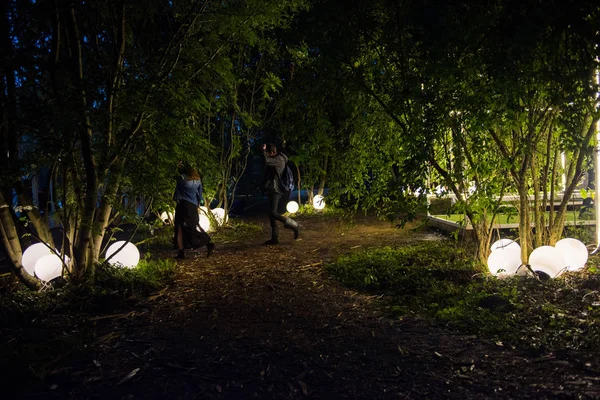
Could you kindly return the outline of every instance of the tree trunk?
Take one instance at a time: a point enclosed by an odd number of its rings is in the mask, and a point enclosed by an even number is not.
[[[297,192],[298,204],[301,205],[301,176],[299,167],[298,163],[296,163],[297,177]]]
[[[11,211],[11,207],[5,200],[4,196],[0,192],[0,234],[2,238],[2,247],[9,259],[11,271],[28,287],[32,289],[38,289],[40,286],[40,282],[26,272],[21,263],[22,257],[22,250],[13,216]]]
[[[94,248],[92,254],[91,253],[92,260],[90,265],[91,269],[89,273],[93,274],[101,252],[103,241],[110,218],[111,213],[113,209],[113,205],[116,200],[117,194],[121,179],[123,160],[118,159],[115,163],[111,173],[108,178],[108,182],[104,193],[101,198],[100,206],[97,210],[95,216],[95,223],[93,243]]]
[[[521,250],[521,260],[523,264],[527,264],[528,262],[529,249],[530,245],[529,241],[530,235],[529,201],[527,191],[526,182],[523,177],[518,183],[519,203],[519,234]]]
[[[322,171],[320,175],[318,194],[322,196],[323,195],[326,181],[326,177],[328,165],[329,156],[325,156],[324,161],[324,163]]]

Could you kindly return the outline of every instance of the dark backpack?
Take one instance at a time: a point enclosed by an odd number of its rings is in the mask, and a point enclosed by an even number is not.
[[[281,184],[285,191],[289,192],[293,191],[295,187],[294,185],[294,181],[293,174],[288,164],[286,164],[286,166],[283,171],[281,176],[280,179]]]

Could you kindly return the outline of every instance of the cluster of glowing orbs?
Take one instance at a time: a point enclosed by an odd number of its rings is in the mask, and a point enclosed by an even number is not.
[[[212,212],[216,221],[219,226],[224,224],[227,220],[227,216],[225,210],[222,208],[216,208],[212,210]]]
[[[35,272],[35,268],[37,261],[41,258],[45,256],[54,254],[51,250],[46,244],[42,243],[37,243],[28,247],[23,253],[22,260],[21,262],[26,272],[33,276]]]
[[[298,203],[294,201],[291,201],[287,203],[286,208],[287,211],[292,214],[296,213],[298,211],[299,207]]]
[[[555,245],[555,248],[559,250],[563,255],[565,261],[565,265],[569,271],[575,271],[584,268],[588,258],[588,251],[585,245],[579,240],[571,238],[560,239]]]
[[[313,205],[314,209],[319,210],[321,210],[325,208],[325,200],[323,196],[321,195],[315,195],[313,199]]]
[[[160,218],[165,224],[172,224],[174,221],[174,216],[172,212],[166,212],[166,211],[161,213]]]
[[[35,275],[42,281],[47,282],[59,277],[62,275],[62,271],[63,263],[61,259],[55,254],[48,254],[50,255],[45,255],[38,259],[35,265]]]
[[[518,243],[510,239],[501,239],[490,246],[492,251],[488,258],[487,263],[490,272],[495,275],[511,275],[515,274],[521,264],[521,249]]]
[[[139,262],[140,258],[140,254],[138,249],[133,243],[129,242],[122,241],[118,241],[110,245],[106,252],[106,259],[112,256],[108,263],[114,266],[119,266],[128,268],[132,268],[136,267]]]
[[[549,277],[554,278],[561,274],[565,269],[565,260],[562,252],[558,249],[552,246],[541,246],[533,250],[529,257],[529,264],[532,270],[539,274],[540,273],[547,274]]]

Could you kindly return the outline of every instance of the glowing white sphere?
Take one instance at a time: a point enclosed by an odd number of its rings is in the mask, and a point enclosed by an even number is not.
[[[579,240],[571,238],[560,239],[555,245],[555,248],[559,250],[563,255],[565,262],[565,264],[570,271],[582,269],[586,264],[588,257],[588,251],[585,245]]]
[[[209,207],[204,206],[200,206],[199,209],[200,212],[198,213],[201,214],[208,215],[209,211],[211,211],[207,208]]]
[[[295,213],[298,211],[299,207],[298,203],[294,201],[289,201],[286,206],[286,210],[290,213]]]
[[[174,216],[172,212],[166,212],[166,211],[161,213],[160,218],[164,223],[166,223],[170,224],[174,222]]]
[[[514,275],[521,264],[521,252],[520,247],[507,247],[496,251],[492,251],[487,260],[488,267],[491,273],[495,275]]]
[[[214,215],[216,221],[219,226],[226,222],[227,221],[227,217],[224,209],[222,208],[216,208],[212,210],[212,212]]]
[[[499,240],[495,242],[491,245],[491,251],[493,252],[496,250],[506,250],[510,248],[516,248],[520,251],[521,249],[519,244],[513,240],[504,238]]]
[[[316,195],[313,199],[313,206],[316,210],[320,210],[324,209],[325,205],[325,201],[324,197],[320,195]]]
[[[534,250],[529,257],[529,263],[533,271],[546,273],[552,278],[553,278],[564,272],[566,265],[562,252],[552,246],[541,246]]]
[[[63,264],[60,258],[55,254],[45,255],[38,259],[35,265],[35,274],[41,281],[47,282],[52,280],[61,276],[62,272],[62,268]]]
[[[35,267],[36,263],[41,257],[54,254],[44,243],[36,243],[26,249],[23,253],[22,260],[22,264],[27,273],[33,276],[35,271]]]
[[[140,254],[138,249],[133,243],[129,242],[121,241],[117,241],[108,248],[106,252],[106,258],[111,257],[114,253],[114,255],[109,261],[110,264],[114,266],[119,266],[123,267],[132,268],[136,267],[139,262],[140,258]],[[119,250],[125,243],[125,246],[119,252]]]
[[[209,217],[205,214],[200,212],[199,217],[199,224],[202,229],[207,232],[207,233],[211,231],[211,225]],[[200,231],[200,227],[195,228],[199,231]]]

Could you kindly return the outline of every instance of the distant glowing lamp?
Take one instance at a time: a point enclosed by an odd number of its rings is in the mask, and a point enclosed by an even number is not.
[[[514,275],[521,264],[521,251],[520,246],[516,246],[510,246],[499,248],[494,251],[492,251],[487,260],[487,264],[491,274],[498,276]]]
[[[493,252],[497,250],[507,250],[510,248],[516,248],[520,251],[521,249],[519,244],[513,240],[511,239],[504,238],[494,242],[491,246],[491,251]]]
[[[35,275],[42,281],[47,282],[57,278],[61,276],[62,272],[62,268],[63,264],[60,258],[55,254],[51,254],[49,255],[45,255],[39,258],[35,264]]]
[[[292,214],[296,213],[298,211],[299,207],[298,203],[294,201],[291,201],[287,203],[286,208],[287,211]]]
[[[201,228],[207,233],[211,231],[211,225],[209,217],[204,213],[199,213],[199,227],[197,227],[197,231],[201,231],[200,227]]]
[[[133,243],[129,242],[121,241],[117,241],[108,248],[106,252],[106,257],[107,259],[114,254],[114,255],[109,261],[110,264],[114,266],[119,266],[129,268],[133,268],[137,266],[139,262],[140,258],[140,254],[138,249]],[[119,252],[119,250],[124,244],[124,246]]]
[[[30,275],[34,275],[36,263],[41,257],[54,254],[51,250],[46,244],[42,243],[37,243],[28,247],[23,253],[22,260],[22,264],[24,268]]]
[[[166,212],[166,211],[161,213],[160,218],[165,224],[170,224],[174,222],[174,216],[172,212]]]
[[[588,258],[588,251],[584,243],[578,240],[573,238],[567,238],[559,240],[555,245],[555,248],[561,252],[564,258],[566,266],[569,271],[575,271],[584,268]]]
[[[212,210],[212,212],[214,215],[216,221],[219,226],[226,222],[227,221],[227,217],[224,209],[222,208],[216,208]]]
[[[532,251],[529,257],[529,263],[533,271],[539,274],[547,274],[550,278],[554,278],[561,274],[566,269],[565,260],[562,252],[553,246],[541,246]]]
[[[325,208],[325,200],[323,196],[321,195],[315,195],[313,199],[313,207],[317,210],[321,210]]]

